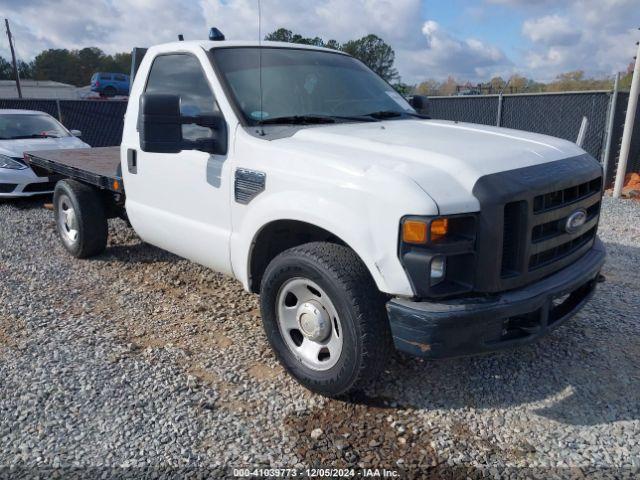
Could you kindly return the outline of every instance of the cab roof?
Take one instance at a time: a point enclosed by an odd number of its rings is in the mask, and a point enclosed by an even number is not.
[[[303,49],[329,52],[342,54],[349,56],[346,53],[336,50],[311,45],[283,42],[266,41],[258,42],[257,40],[249,41],[231,41],[226,40],[222,41],[196,40],[194,41],[178,41],[156,45],[150,48],[156,48],[164,51],[169,50],[191,49],[199,47],[208,50],[218,48],[241,47],[272,47],[294,49]]]

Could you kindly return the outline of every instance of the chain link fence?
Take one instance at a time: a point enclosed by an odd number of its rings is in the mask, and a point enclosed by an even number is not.
[[[613,92],[607,91],[589,91],[535,94],[518,94],[501,96],[496,95],[453,97],[430,97],[428,113],[432,118],[500,126],[554,136],[576,142],[584,116],[588,119],[588,126],[582,147],[595,158],[602,162],[606,148],[608,122]],[[629,94],[620,92],[617,99],[612,132],[612,142],[608,162],[609,168],[606,182],[608,186],[614,181]],[[636,115],[630,155],[627,172],[640,171],[640,108]]]
[[[63,125],[69,129],[76,129],[82,131],[82,140],[94,147],[115,146],[121,144],[124,117],[127,101],[81,100],[51,100],[29,99],[0,99],[0,109],[15,109],[43,111],[60,120]]]
[[[613,92],[605,91],[592,91],[545,94],[524,94],[504,95],[501,100],[498,95],[447,97],[431,97],[428,112],[432,118],[506,127],[554,136],[575,142],[584,116],[589,120],[583,147],[595,158],[602,161],[606,146],[608,119]],[[119,145],[122,137],[123,121],[127,103],[123,101],[78,100],[0,99],[0,109],[26,109],[43,111],[59,119],[67,128],[81,130],[85,142],[95,147]],[[620,150],[620,146],[629,94],[621,91],[618,95],[613,125],[607,186],[613,182]],[[627,172],[640,171],[640,108],[637,113]]]

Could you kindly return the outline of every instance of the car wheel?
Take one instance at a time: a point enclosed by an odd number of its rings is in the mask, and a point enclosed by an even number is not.
[[[379,292],[366,267],[353,251],[342,245],[317,242],[292,248],[278,255],[267,267],[261,283],[261,309],[264,328],[268,339],[278,358],[285,368],[297,381],[310,390],[331,397],[341,396],[360,389],[377,376],[392,350],[391,336],[385,310],[385,296]]]
[[[73,180],[64,180],[57,183],[54,193],[54,209],[57,231],[65,249],[76,258],[85,258],[96,255],[104,251],[106,247],[108,234],[108,225],[103,203],[98,191],[89,186]]]

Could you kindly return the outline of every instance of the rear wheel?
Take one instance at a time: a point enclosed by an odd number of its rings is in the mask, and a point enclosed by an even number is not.
[[[103,203],[98,191],[91,187],[73,180],[64,180],[57,183],[54,194],[54,209],[57,231],[66,250],[77,258],[85,258],[99,254],[105,250],[108,236],[108,225]]]
[[[103,92],[104,96],[107,97],[112,97],[116,96],[117,92],[115,88],[113,87],[106,87]]]
[[[269,341],[281,363],[297,381],[312,391],[332,397],[344,395],[361,388],[379,373],[391,351],[391,338],[384,306],[385,298],[378,290],[365,266],[352,250],[344,246],[317,242],[292,248],[277,256],[267,267],[261,285],[261,309],[264,328]]]

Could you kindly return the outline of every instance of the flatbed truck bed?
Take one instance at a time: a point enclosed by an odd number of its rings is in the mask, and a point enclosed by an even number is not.
[[[52,178],[72,178],[99,188],[116,193],[124,193],[120,160],[120,147],[102,147],[100,148],[90,148],[59,150],[46,150],[31,152],[25,152],[24,157],[30,166],[40,175],[47,175]]]

